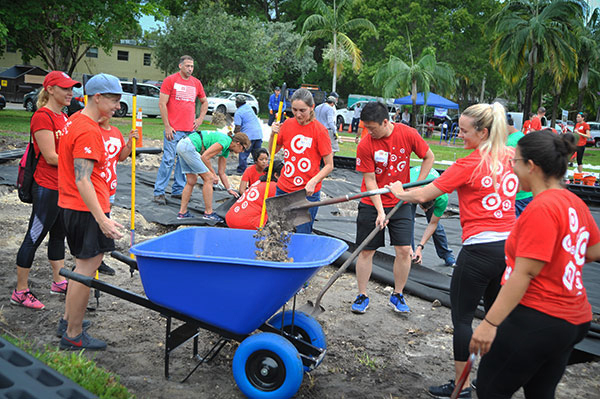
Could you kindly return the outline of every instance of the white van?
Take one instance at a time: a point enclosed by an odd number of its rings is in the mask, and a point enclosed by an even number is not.
[[[511,116],[514,122],[514,127],[518,130],[520,131],[522,129],[523,123],[523,112],[507,112],[507,114]]]

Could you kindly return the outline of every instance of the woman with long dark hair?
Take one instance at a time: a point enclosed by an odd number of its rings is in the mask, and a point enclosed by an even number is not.
[[[554,398],[556,387],[562,376],[574,345],[583,339],[589,329],[592,313],[581,278],[582,268],[586,261],[600,260],[600,232],[586,204],[579,198],[564,188],[562,183],[569,159],[575,148],[575,137],[570,133],[558,136],[547,130],[530,133],[520,140],[511,163],[523,189],[533,193],[534,198],[521,215],[507,240],[505,249],[507,264],[503,277],[503,285],[495,302],[473,334],[469,350],[474,353],[480,352],[483,356],[478,370],[477,391],[478,398],[509,398],[522,386],[527,398]]]

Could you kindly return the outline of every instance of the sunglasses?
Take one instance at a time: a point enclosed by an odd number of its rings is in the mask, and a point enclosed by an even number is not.
[[[523,158],[511,158],[513,159],[509,159],[509,162],[510,166],[514,168],[516,161],[520,160],[524,161],[527,159]]]

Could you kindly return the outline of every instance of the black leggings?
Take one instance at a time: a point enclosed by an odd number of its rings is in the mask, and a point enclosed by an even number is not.
[[[18,267],[27,268],[31,268],[36,251],[49,232],[48,253],[48,259],[54,261],[63,260],[65,255],[65,234],[62,214],[62,210],[58,205],[58,191],[45,188],[40,186],[34,181],[32,189],[33,197],[33,205],[27,232],[18,252],[16,262]]]
[[[501,277],[505,269],[504,241],[496,241],[496,242],[468,245],[463,246],[458,256],[450,287],[451,313],[454,330],[453,339],[454,361],[467,361],[469,354],[469,345],[473,331],[472,323],[476,309],[483,296],[485,312],[489,310],[497,295],[500,288]]]
[[[510,398],[520,387],[524,388],[525,397],[539,399],[554,398],[556,388],[565,370],[570,355],[574,346],[585,337],[590,326],[589,322],[578,325],[574,325],[564,320],[547,315],[534,309],[519,305],[513,311],[499,327],[489,353],[482,357],[477,374],[477,395],[479,399],[498,398]]]
[[[585,146],[578,146],[576,147],[577,161],[577,165],[582,165],[583,163],[583,157],[585,149]]]

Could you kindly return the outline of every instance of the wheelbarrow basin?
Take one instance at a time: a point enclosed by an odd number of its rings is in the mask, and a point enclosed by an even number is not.
[[[281,307],[322,267],[335,261],[348,247],[346,243],[338,239],[310,234],[293,234],[288,246],[289,256],[295,260],[291,263],[255,260],[255,230],[230,229],[211,227],[192,227],[175,231],[135,245],[130,250],[136,256],[141,279],[146,296],[153,302],[219,328],[238,334],[249,334],[262,325]]]

